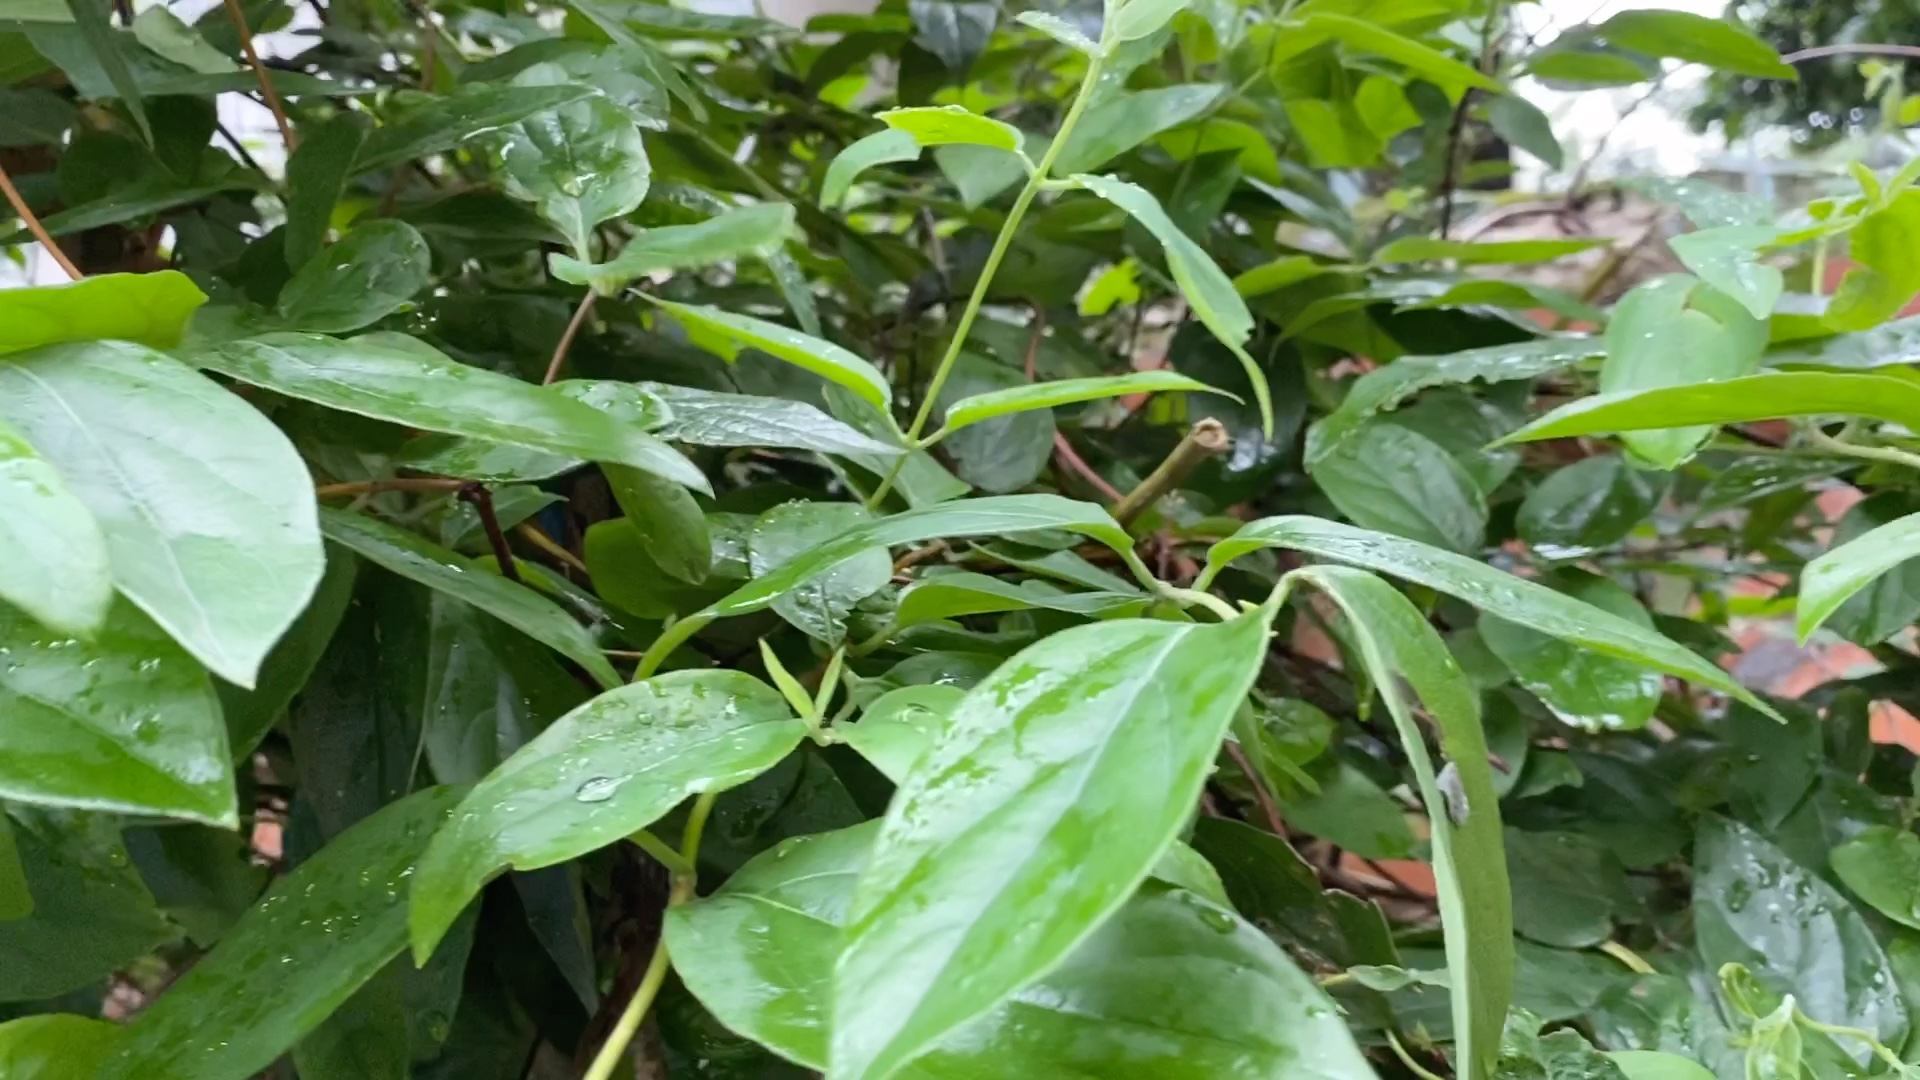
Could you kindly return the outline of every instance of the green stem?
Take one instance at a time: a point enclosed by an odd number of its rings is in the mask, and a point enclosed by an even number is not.
[[[1091,59],[1075,98],[1053,139],[1012,206],[985,262],[947,348],[933,375],[914,419],[904,435],[907,446],[916,446],[976,318],[987,297],[993,278],[1012,243],[1022,218],[1046,183],[1050,169],[1085,110],[1102,69],[1103,58],[1096,54]],[[896,458],[895,464],[868,501],[869,508],[877,508],[897,479],[909,455],[904,454]]]
[[[1875,1033],[1864,1029],[1821,1023],[1795,1007],[1794,1020],[1803,1026],[1826,1035],[1851,1038],[1866,1043],[1874,1054],[1893,1067],[1896,1075],[1907,1075],[1907,1066],[1895,1051],[1881,1043]]]
[[[584,1076],[582,1080],[610,1080],[620,1065],[649,1008],[661,989],[671,963],[664,937],[657,944],[641,982]],[[675,870],[668,904],[670,908],[693,898],[696,885],[695,867],[702,836],[716,796],[710,792],[698,796],[690,812],[678,858],[685,870]]]
[[[629,836],[630,840],[659,862],[675,877],[690,876],[694,869],[675,849],[649,831],[642,829]]]
[[[665,626],[657,639],[643,654],[636,669],[633,681],[638,682],[650,677],[677,647],[689,639],[713,620],[713,616],[700,613],[696,613]]]
[[[1226,601],[1206,592],[1167,585],[1163,583],[1159,590],[1162,595],[1184,607],[1197,605],[1205,607],[1216,615],[1223,621],[1230,621],[1238,617],[1238,612]]]
[[[1396,1033],[1390,1030],[1386,1032],[1391,1049],[1405,1067],[1421,1080],[1443,1080],[1439,1076],[1423,1067],[1414,1059],[1401,1042]]]
[[[1920,469],[1920,455],[1892,448],[1865,446],[1847,442],[1826,434],[1810,423],[1805,430],[1810,442],[1817,446],[1830,452],[1870,460],[1883,461],[1911,469]]]

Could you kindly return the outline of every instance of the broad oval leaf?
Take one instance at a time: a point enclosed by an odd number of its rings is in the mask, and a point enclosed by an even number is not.
[[[1760,261],[1760,250],[1779,236],[1777,228],[1761,225],[1732,225],[1698,230],[1671,238],[1668,245],[1684,266],[1702,280],[1737,300],[1757,319],[1768,319],[1784,288],[1784,277],[1781,270]]]
[[[354,172],[360,174],[386,169],[416,158],[453,149],[481,135],[547,110],[558,108],[596,93],[591,87],[575,85],[549,86],[520,86],[480,83],[463,86],[453,94],[429,98],[371,134],[355,159]]]
[[[833,730],[839,741],[851,747],[896,785],[901,784],[947,724],[967,692],[956,686],[936,683],[901,687],[888,691],[863,710],[860,719],[852,724],[836,725]]]
[[[380,340],[344,340],[310,334],[271,334],[253,340],[232,342],[189,353],[187,359],[198,366],[296,398],[406,426],[644,469],[705,493],[712,493],[709,481],[691,462],[636,424],[626,423],[555,391],[488,370],[458,363],[419,342],[403,347]]]
[[[1077,174],[1072,181],[1125,211],[1161,242],[1172,277],[1200,322],[1239,359],[1255,392],[1262,419],[1262,430],[1270,439],[1273,434],[1273,408],[1267,379],[1243,346],[1253,331],[1253,319],[1231,280],[1172,219],[1151,193],[1135,184],[1108,176]],[[1138,6],[1143,0],[1136,0],[1127,7]]]
[[[1296,572],[1301,580],[1325,591],[1346,614],[1349,632],[1390,711],[1417,780],[1432,831],[1434,869],[1448,961],[1457,1052],[1466,1063],[1461,1074],[1469,1080],[1491,1077],[1514,986],[1512,905],[1498,800],[1474,688],[1423,614],[1402,594],[1372,574],[1344,567],[1313,567]],[[1436,774],[1407,687],[1437,726],[1447,766]]]
[[[1618,12],[1594,29],[1608,44],[1655,57],[1666,57],[1705,64],[1722,71],[1765,78],[1798,79],[1794,68],[1784,63],[1774,49],[1745,28],[1729,20],[1683,11],[1646,8]]]
[[[1085,111],[1056,158],[1052,170],[1067,174],[1090,172],[1160,133],[1201,117],[1227,95],[1227,86],[1197,83],[1114,93]]]
[[[763,258],[778,253],[794,226],[795,212],[791,204],[775,202],[733,209],[697,224],[669,226],[645,230],[633,239],[609,262],[594,264],[556,252],[548,259],[554,277],[570,283],[590,286],[603,295],[612,295],[631,281],[662,271],[697,268],[750,256]]]
[[[845,387],[884,412],[891,401],[891,385],[870,363],[838,345],[778,324],[709,307],[683,304],[647,297],[655,305],[670,312],[685,327],[693,343],[732,362],[743,349],[753,348]]]
[[[896,795],[854,895],[845,946],[836,969],[831,1076],[853,1080],[887,1075],[1055,966],[1116,909],[1147,875],[1184,822],[1266,651],[1271,611],[1263,609],[1217,625],[1124,620],[1070,629],[1042,640],[1009,660],[970,693]]]
[[[0,423],[9,424],[52,465],[73,495],[91,512],[105,538],[114,584],[211,670],[235,685],[251,686],[264,656],[306,604],[324,568],[307,468],[280,430],[240,399],[174,359],[129,343],[95,342],[58,345],[11,357],[0,369]]]
[[[0,599],[17,607],[53,630],[81,634],[92,634],[105,618],[113,595],[106,541],[87,507],[69,490],[56,471],[10,428],[0,422],[0,545],[11,554],[0,565]]]
[[[361,329],[400,309],[428,285],[432,256],[424,238],[410,225],[394,219],[383,219],[357,226],[337,243],[323,249],[297,271],[280,293],[279,313],[287,328],[322,333],[340,333]]]
[[[326,538],[389,570],[479,608],[575,661],[603,686],[615,687],[622,681],[591,636],[574,618],[543,594],[472,563],[463,556],[433,544],[412,533],[356,513],[328,508],[320,513]]]
[[[1689,386],[1727,380],[1751,373],[1766,342],[1766,326],[1733,300],[1687,275],[1670,275],[1638,285],[1617,304],[1605,332],[1607,354],[1598,383],[1603,393],[1676,385]],[[1711,426],[1697,426],[1624,436],[1623,442],[1634,455],[1659,468],[1670,469],[1689,458],[1712,433]]]
[[[1860,899],[1887,917],[1905,926],[1920,930],[1920,837],[1907,830],[1876,824],[1867,828],[1831,852],[1830,864],[1836,876]]]
[[[1485,644],[1513,673],[1518,682],[1547,705],[1564,723],[1590,731],[1637,730],[1645,726],[1658,707],[1665,683],[1661,675],[1639,663],[1590,651],[1579,645],[1489,614],[1481,618],[1478,629]],[[1548,579],[1555,587],[1574,597],[1654,633],[1652,618],[1628,591],[1609,580],[1580,571],[1564,571]]]
[[[922,147],[960,144],[986,146],[1021,153],[1023,138],[1021,132],[1010,125],[972,112],[959,105],[946,105],[892,109],[875,114],[875,118],[896,130],[905,131]]]
[[[837,455],[864,454],[895,456],[906,452],[902,447],[881,442],[806,403],[780,398],[718,392],[658,383],[644,383],[639,385],[667,404],[670,416],[654,431],[660,438],[697,445],[728,447],[752,446],[806,450]]]
[[[1452,551],[1475,552],[1482,546],[1488,514],[1484,493],[1466,469],[1440,445],[1416,431],[1389,422],[1366,425],[1356,437],[1319,459],[1311,471],[1315,482],[1343,515],[1360,525]]]
[[[1094,55],[1100,51],[1100,46],[1076,26],[1057,15],[1035,10],[1027,10],[1016,15],[1015,21],[1044,33],[1056,41],[1089,55]]]
[[[921,154],[921,145],[910,132],[891,127],[868,135],[847,146],[830,163],[822,181],[819,199],[821,206],[829,208],[836,207],[842,202],[859,174],[870,168],[883,164],[916,161]]]
[[[86,809],[162,815],[230,827],[236,823],[235,792],[225,725],[208,674],[139,609],[119,600],[91,640],[76,640],[38,625],[16,610],[0,605],[0,723],[0,794],[22,801]]]
[[[1156,32],[1187,6],[1188,0],[1109,0],[1107,24],[1104,28],[1103,42],[1109,39],[1117,45],[1147,37]]]
[[[787,756],[805,735],[805,724],[793,717],[781,694],[750,676],[736,671],[680,671],[606,692],[562,717],[476,785],[429,846],[413,882],[410,921],[414,956],[423,963],[467,904],[488,881],[510,867],[527,871],[560,863],[603,847],[649,825],[693,794],[724,791],[752,779]]]
[[[356,155],[371,129],[370,118],[362,113],[340,111],[323,123],[301,125],[299,143],[288,158],[286,168],[287,195],[286,204],[287,221],[283,238],[284,251],[288,268],[297,271],[312,260],[325,242],[335,207],[345,189]]]
[[[438,786],[421,791],[354,825],[280,881],[198,962],[129,1024],[122,1050],[100,1074],[99,1080],[244,1080],[267,1068],[406,947],[406,888],[430,836],[452,809],[464,789]]]
[[[605,96],[593,96],[533,114],[500,132],[499,154],[507,195],[532,203],[543,217],[559,229],[579,258],[589,258],[591,230],[603,222],[626,215],[638,207],[649,189],[652,169],[638,128],[628,111]],[[532,64],[513,78],[514,86],[549,86],[569,84],[573,75],[555,63]]]
[[[1632,466],[1622,455],[1601,455],[1587,458],[1552,473],[1528,493],[1517,514],[1516,525],[1520,537],[1550,557],[1564,557],[1611,545],[1621,540],[1651,514],[1666,489],[1665,482]]]
[[[1371,1074],[1330,1002],[1269,939],[1225,908],[1184,890],[1149,883],[1053,971],[895,1074],[899,1080],[1033,1076],[1154,1076],[1166,1080],[1269,1080],[1309,1076],[1326,1080],[1371,1080]],[[666,943],[688,988],[728,1027],[807,1067],[822,1068],[827,1063],[830,974],[857,875],[864,869],[877,827],[871,824],[792,840],[750,862],[712,896],[671,910],[666,921]]]
[[[187,276],[174,270],[142,274],[102,274],[69,284],[0,290],[0,355],[64,342],[98,340],[125,340],[165,350],[178,345],[194,312],[208,299]]]
[[[0,1025],[0,1075],[13,1080],[92,1080],[106,1060],[116,1051],[125,1029],[113,1022],[64,1013],[25,1016]]]
[[[711,565],[712,551],[703,511],[686,490],[645,472],[622,466],[607,466],[603,471],[617,503],[648,549],[649,555],[660,568],[681,581],[697,584],[705,579]]]
[[[843,643],[846,621],[856,603],[887,586],[893,570],[886,547],[874,544],[776,598],[771,604],[775,612],[801,631],[834,647]],[[755,521],[749,539],[750,574],[760,578],[828,541],[872,522],[872,514],[861,504],[793,501],[769,509]]]
[[[942,433],[954,431],[975,423],[1008,414],[1133,394],[1167,392],[1209,392],[1238,400],[1236,396],[1184,375],[1165,369],[1118,375],[1049,381],[973,395],[957,401],[945,411]]]
[[[1489,613],[1612,656],[1637,662],[1737,697],[1770,716],[1779,714],[1716,666],[1658,633],[1540,585],[1452,552],[1310,516],[1278,516],[1251,522],[1209,550],[1207,570],[1195,587],[1206,587],[1221,568],[1243,554],[1269,546],[1292,549],[1398,577],[1457,597]]]
[[[1908,379],[1861,373],[1824,371],[1775,371],[1704,384],[1601,394],[1570,402],[1501,439],[1500,444],[1691,425],[1719,425],[1797,416],[1852,414],[1895,422],[1910,427],[1920,424],[1920,386]]]
[[[1800,596],[1796,609],[1796,626],[1799,639],[1803,643],[1848,599],[1877,578],[1920,554],[1920,512],[1891,521],[1836,547],[1808,562],[1801,575]]]

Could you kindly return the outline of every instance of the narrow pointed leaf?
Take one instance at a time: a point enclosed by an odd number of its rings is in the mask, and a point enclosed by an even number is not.
[[[1877,527],[1808,561],[1802,573],[1796,613],[1796,627],[1799,640],[1803,643],[1849,598],[1882,575],[1910,559],[1920,556],[1920,514],[1911,514]]]
[[[217,946],[144,1010],[128,1028],[122,1050],[102,1071],[98,1080],[245,1080],[268,1068],[405,948],[408,882],[429,839],[458,801],[462,788],[435,787],[417,793],[356,824],[278,883],[225,935]]]
[[[1565,437],[1694,425],[1721,425],[1776,418],[1836,414],[1850,414],[1891,421],[1920,431],[1920,386],[1910,380],[1879,375],[1819,371],[1815,372],[1771,372],[1703,384],[1601,394],[1573,401],[1501,439],[1501,444]]]
[[[1234,395],[1168,369],[1119,375],[1050,381],[972,395],[956,402],[945,411],[943,431],[951,432],[982,421],[1014,413],[1134,394],[1165,392],[1204,392],[1217,394],[1238,400]]]
[[[1458,241],[1427,237],[1409,237],[1390,242],[1373,253],[1372,262],[1379,265],[1437,260],[1451,260],[1463,265],[1522,264],[1545,262],[1581,252],[1610,242],[1603,238],[1490,242]]]
[[[698,445],[728,447],[752,446],[806,450],[837,455],[860,454],[896,456],[905,452],[902,447],[878,441],[807,403],[780,398],[718,392],[649,382],[641,385],[668,405],[671,415],[654,433],[664,439]]]
[[[557,253],[548,258],[553,276],[570,283],[590,286],[603,295],[611,295],[632,281],[663,271],[697,268],[747,257],[765,257],[779,252],[795,221],[795,211],[789,203],[764,203],[732,210],[698,224],[660,227],[643,231],[608,262],[595,264]]]
[[[365,114],[342,111],[321,124],[301,127],[301,140],[287,162],[287,222],[284,235],[285,258],[290,269],[297,270],[309,263],[324,245],[334,209],[344,191],[358,152],[372,129]]]
[[[344,340],[309,334],[270,334],[254,340],[233,342],[187,353],[189,362],[238,380],[321,405],[416,428],[592,460],[631,465],[709,494],[712,486],[689,460],[635,424],[627,423],[555,391],[494,372],[456,362],[425,347],[400,347],[381,340]]]
[[[476,606],[573,660],[604,686],[618,686],[622,681],[589,633],[556,603],[528,586],[512,582],[454,552],[440,548],[414,534],[360,514],[326,508],[320,518],[327,538],[387,569]]]
[[[1019,130],[1005,123],[974,113],[959,105],[946,105],[892,109],[878,113],[875,117],[893,129],[907,132],[922,147],[960,144],[986,146],[1016,152],[1021,150],[1023,138]]]
[[[686,670],[627,685],[593,699],[562,718],[481,781],[461,803],[449,825],[434,837],[412,886],[411,937],[415,958],[423,962],[482,885],[508,868],[529,870],[561,863],[613,843],[649,825],[694,794],[727,790],[755,777],[784,758],[806,734],[778,692],[743,672]]]
[[[1313,567],[1300,571],[1301,580],[1325,591],[1346,614],[1349,630],[1388,707],[1417,780],[1432,832],[1433,860],[1451,983],[1455,1043],[1465,1080],[1485,1080],[1493,1074],[1514,981],[1512,908],[1498,798],[1480,720],[1477,691],[1418,608],[1400,592],[1372,574],[1346,567]],[[1446,770],[1436,773],[1415,709],[1416,701],[1439,729]]]
[[[1128,213],[1161,242],[1173,279],[1192,308],[1194,314],[1240,361],[1254,390],[1260,409],[1263,431],[1271,438],[1273,431],[1273,406],[1266,376],[1243,346],[1253,331],[1253,319],[1232,282],[1196,242],[1183,231],[1149,192],[1135,184],[1108,176],[1081,174],[1072,177],[1073,181]]]
[[[1174,16],[1187,7],[1188,0],[1123,0],[1114,7],[1110,16],[1111,24],[1106,33],[1116,43],[1124,43],[1148,37],[1167,24]]]
[[[379,220],[356,227],[337,243],[322,250],[298,269],[282,290],[278,305],[286,327],[303,331],[338,333],[361,329],[398,310],[426,287],[430,274],[431,254],[423,237],[412,226],[397,220]]]
[[[56,471],[10,428],[0,422],[0,547],[11,553],[0,564],[0,599],[17,607],[52,630],[87,635],[96,630],[105,618],[113,595],[106,541],[87,507],[67,488]]]
[[[131,35],[115,29],[112,24],[109,6],[82,0],[67,0],[67,6],[92,56],[133,118],[142,138],[150,147],[154,142],[154,131],[147,112],[139,83],[130,67],[124,50],[136,47]]]
[[[915,161],[920,157],[921,145],[910,132],[891,127],[868,135],[847,146],[830,163],[822,181],[819,199],[821,207],[833,208],[841,203],[860,174],[870,168],[884,164]]]
[[[1143,881],[1189,815],[1229,724],[1265,656],[1271,612],[1263,609],[1223,624],[1202,625],[1126,620],[1076,628],[1049,637],[1015,656],[971,692],[895,797],[853,899],[845,946],[836,968],[830,1077],[854,1080],[886,1076],[1031,983],[1071,953]]]
[[[1309,33],[1325,34],[1352,48],[1389,59],[1458,96],[1459,90],[1470,87],[1500,93],[1504,88],[1477,69],[1423,44],[1369,21],[1347,15],[1328,12],[1318,12],[1306,17],[1305,26]]]
[[[34,912],[35,903],[10,820],[4,813],[0,813],[0,922],[12,922],[26,918]]]
[[[58,345],[14,356],[0,368],[0,423],[9,424],[46,459],[95,518],[106,540],[114,584],[216,674],[241,686],[251,686],[261,659],[306,604],[323,570],[308,469],[279,429],[235,395],[165,355],[131,343],[95,342]]]
[[[185,274],[169,270],[143,274],[108,274],[93,276],[70,284],[0,290],[0,355],[64,342],[96,340],[123,340],[165,349],[178,345],[194,312],[208,299]]]
[[[731,362],[745,349],[756,349],[850,389],[866,401],[885,411],[891,394],[887,380],[869,362],[835,344],[774,323],[709,307],[681,304],[649,297],[653,304],[672,313],[686,329],[695,344]]]
[[[1631,660],[1735,696],[1773,717],[1776,712],[1716,666],[1660,634],[1565,595],[1470,558],[1406,540],[1310,516],[1279,516],[1251,522],[1209,550],[1206,580],[1236,557],[1261,548],[1284,548],[1359,566],[1447,593],[1502,618],[1610,655]]]
[[[900,592],[895,613],[896,624],[902,628],[939,620],[985,613],[1041,609],[1090,616],[1096,616],[1140,608],[1150,601],[1140,593],[1108,592],[1064,592],[1031,582],[1016,583],[990,575],[959,571],[928,577]]]
[[[1044,33],[1056,41],[1089,55],[1099,53],[1099,45],[1076,26],[1057,15],[1036,10],[1028,10],[1020,13],[1015,17],[1015,21]]]
[[[1830,852],[1830,864],[1836,876],[1861,900],[1895,922],[1920,930],[1920,836],[1892,826],[1877,825],[1866,828]]]

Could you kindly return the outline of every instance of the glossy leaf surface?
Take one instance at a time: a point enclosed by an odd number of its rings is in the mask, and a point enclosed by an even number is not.
[[[632,281],[663,271],[696,268],[750,256],[763,258],[778,252],[794,223],[794,207],[785,203],[767,203],[730,210],[697,224],[667,226],[643,231],[607,262],[591,263],[557,253],[549,258],[554,277],[574,284],[589,285],[608,296]]]
[[[845,387],[880,409],[887,408],[892,393],[889,383],[871,364],[838,345],[770,322],[709,307],[699,307],[653,299],[655,305],[671,313],[684,326],[694,343],[728,360],[734,360],[743,349],[756,349]]]
[[[950,432],[988,419],[1024,411],[1053,408],[1076,403],[1137,394],[1168,392],[1197,392],[1224,393],[1194,379],[1171,371],[1162,370],[1123,375],[1052,381],[972,395],[956,402],[946,410],[942,431]]]
[[[1795,612],[1799,640],[1806,641],[1845,601],[1894,568],[1920,553],[1920,514],[1912,514],[1881,525],[1810,560],[1801,574],[1801,595]]]
[[[364,328],[402,307],[426,286],[430,270],[430,252],[424,238],[411,226],[401,221],[375,221],[355,228],[335,244],[325,248],[299,268],[280,293],[280,314],[289,328],[322,333],[342,333]]]
[[[1775,372],[1695,385],[1606,393],[1576,400],[1558,408],[1501,440],[1506,443],[1693,425],[1721,425],[1785,417],[1850,414],[1903,423],[1920,423],[1920,388],[1910,381],[1878,375],[1829,372]]]
[[[90,634],[105,618],[113,594],[106,543],[89,510],[70,491],[54,469],[15,433],[0,423],[0,541],[13,556],[0,564],[0,599],[15,606],[53,630]]]
[[[168,270],[145,274],[105,274],[64,285],[0,290],[0,354],[18,352],[46,345],[89,340],[125,340],[165,350],[178,345],[194,312],[206,302],[206,296],[185,274]]]

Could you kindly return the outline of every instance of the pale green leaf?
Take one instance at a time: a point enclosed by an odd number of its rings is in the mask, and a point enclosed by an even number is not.
[[[1646,8],[1618,12],[1594,30],[1608,44],[1655,57],[1665,57],[1703,64],[1730,73],[1791,81],[1797,78],[1794,68],[1784,63],[1773,48],[1745,28],[1729,20],[1683,11]]]
[[[1502,444],[1566,437],[1698,425],[1722,425],[1785,417],[1851,414],[1891,421],[1920,431],[1920,387],[1911,380],[1867,373],[1777,371],[1701,384],[1600,394],[1570,402],[1501,439]]]
[[[1733,225],[1703,229],[1673,237],[1668,244],[1682,264],[1703,281],[1739,301],[1755,318],[1764,320],[1771,315],[1784,287],[1782,271],[1760,261],[1760,250],[1779,234],[1776,228],[1760,225]]]
[[[609,262],[591,264],[557,252],[547,258],[554,277],[573,284],[588,285],[603,295],[612,295],[630,282],[659,272],[697,268],[747,257],[763,258],[779,252],[795,221],[794,208],[787,203],[766,203],[734,209],[697,224],[649,229],[638,234]]]
[[[1235,396],[1173,371],[1163,369],[1120,375],[1049,381],[973,395],[959,400],[946,410],[941,435],[982,421],[1014,413],[1134,394],[1172,392],[1204,392],[1217,394],[1238,400]]]
[[[1457,98],[1464,88],[1475,88],[1500,93],[1506,88],[1473,67],[1412,39],[1379,25],[1348,15],[1323,12],[1308,15],[1303,24],[1308,32],[1329,36],[1352,48],[1391,60],[1444,89]]]
[[[1462,265],[1523,264],[1546,262],[1611,243],[1605,238],[1550,239],[1506,241],[1464,241],[1425,237],[1407,237],[1389,243],[1374,252],[1372,262],[1376,265],[1442,260],[1450,260]]]
[[[1799,639],[1803,643],[1848,599],[1877,578],[1920,554],[1920,514],[1911,514],[1879,526],[1812,559],[1802,571],[1799,598],[1796,609],[1796,626]]]
[[[0,422],[0,546],[10,554],[0,564],[0,597],[53,630],[90,636],[104,620],[113,594],[106,541],[87,507],[68,488],[51,465],[5,424]]]
[[[129,341],[162,349],[178,345],[194,312],[208,299],[188,277],[174,270],[142,274],[104,274],[63,285],[0,289],[0,355],[65,342],[112,339]]]
[[[833,208],[841,203],[859,174],[870,168],[883,164],[916,161],[920,155],[921,145],[910,132],[894,128],[888,128],[868,135],[847,146],[830,162],[822,182],[819,199],[821,207]]]
[[[890,384],[869,362],[833,343],[781,325],[711,307],[681,304],[648,296],[651,303],[673,314],[686,330],[693,343],[731,362],[745,349],[755,349],[846,387],[884,412],[892,398]]]
[[[920,147],[960,144],[993,147],[1017,153],[1021,152],[1023,137],[1019,130],[1005,123],[971,112],[959,105],[944,105],[892,109],[878,113],[875,117],[893,129],[907,132]]]
[[[1037,10],[1027,10],[1019,13],[1014,21],[1040,31],[1058,42],[1091,56],[1100,52],[1100,46],[1073,24],[1060,16]]]

